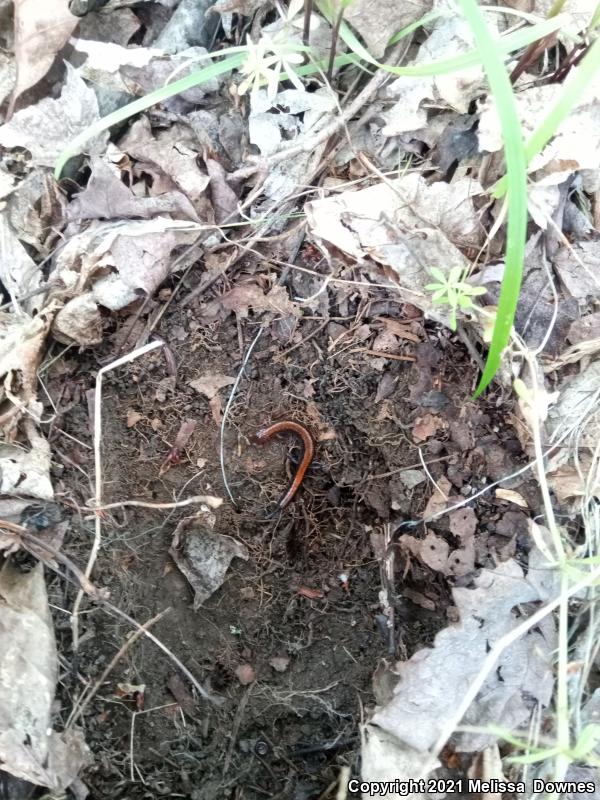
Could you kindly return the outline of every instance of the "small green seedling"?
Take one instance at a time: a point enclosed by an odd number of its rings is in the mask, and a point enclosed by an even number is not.
[[[543,762],[555,757],[559,753],[564,752],[570,762],[576,763],[583,762],[597,767],[600,761],[596,755],[596,749],[600,740],[600,725],[591,722],[583,727],[575,744],[565,750],[549,743],[547,747],[533,746],[530,742],[520,739],[507,730],[495,725],[489,725],[488,730],[512,745],[519,750],[523,750],[523,755],[511,755],[507,757],[507,763],[527,765]]]
[[[465,271],[461,266],[453,267],[446,275],[440,268],[431,268],[430,271],[434,278],[437,278],[438,282],[425,285],[426,290],[432,292],[432,302],[436,305],[447,304],[450,308],[450,326],[452,330],[456,330],[457,322],[457,311],[462,310],[473,309],[477,310],[477,306],[473,302],[473,297],[485,294],[485,287],[471,285],[465,281]]]

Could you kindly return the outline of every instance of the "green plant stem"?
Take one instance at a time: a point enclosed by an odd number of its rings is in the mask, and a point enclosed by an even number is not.
[[[504,65],[502,55],[486,24],[476,0],[460,0],[460,5],[471,27],[490,86],[498,108],[503,139],[508,183],[508,218],[505,268],[492,340],[484,370],[474,396],[479,396],[491,382],[499,367],[502,353],[509,340],[521,285],[527,218],[526,163],[520,124],[510,80]]]

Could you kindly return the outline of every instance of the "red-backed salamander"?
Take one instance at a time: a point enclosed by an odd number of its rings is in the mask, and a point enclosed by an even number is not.
[[[314,456],[314,444],[311,436],[307,429],[298,423],[291,421],[281,421],[261,430],[253,437],[257,443],[262,444],[268,441],[274,435],[281,432],[290,431],[297,434],[301,438],[303,445],[303,453],[301,462],[288,488],[277,503],[276,510],[283,510],[290,502],[295,495],[303,480],[306,472]]]

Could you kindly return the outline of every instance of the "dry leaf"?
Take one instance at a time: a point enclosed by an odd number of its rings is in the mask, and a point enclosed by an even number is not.
[[[419,541],[419,546],[417,554],[425,564],[434,570],[446,574],[447,572],[449,549],[449,545],[444,539],[429,531],[424,539]],[[403,536],[400,541],[403,543]]]
[[[139,67],[147,66],[154,58],[164,57],[164,50],[146,47],[126,47],[110,42],[93,41],[89,39],[72,38],[71,44],[77,51],[85,54],[87,58],[82,68],[82,74],[87,78],[92,79],[92,75],[97,80],[99,72],[117,73],[121,67],[125,65]],[[122,84],[121,89],[125,88]]]
[[[17,69],[15,59],[12,53],[0,53],[0,103],[3,104],[7,97],[13,92],[16,82],[16,73]],[[0,181],[2,184],[2,192],[5,188],[4,183],[7,178],[13,177],[2,171],[2,177]]]
[[[467,536],[462,547],[451,552],[448,543],[441,537],[429,530],[424,539],[418,539],[407,534],[402,535],[399,540],[400,546],[408,550],[430,568],[445,575],[463,576],[473,571],[475,554],[473,538]]]
[[[297,590],[299,595],[311,600],[324,599],[325,595],[323,591],[312,587],[304,586],[300,586]]]
[[[221,388],[231,385],[235,383],[235,378],[230,377],[219,373],[206,373],[198,378],[189,382],[189,385],[201,394],[205,396],[210,400],[216,396]]]
[[[435,435],[439,429],[444,427],[444,422],[440,417],[432,414],[427,414],[422,417],[417,418],[412,430],[412,437],[415,442],[421,442]]]
[[[578,242],[573,245],[564,246],[557,252],[553,260],[553,265],[560,278],[561,282],[572,297],[582,300],[589,298],[600,298],[600,243],[595,240]]]
[[[39,419],[43,408],[37,400],[37,368],[40,361],[45,340],[52,318],[52,310],[48,308],[35,317],[31,317],[0,312],[0,426],[7,433],[13,429],[23,414],[27,413],[34,419]]]
[[[0,684],[0,762],[4,770],[15,776],[52,789],[63,790],[76,778],[79,771],[89,759],[89,753],[78,731],[62,734],[54,732],[51,724],[58,667],[55,640],[45,587],[43,567],[40,562],[27,574],[13,567],[11,561],[5,561],[0,572],[0,604],[3,610],[0,616],[0,651],[2,655],[2,680]]]
[[[210,181],[209,176],[202,173],[198,165],[198,142],[192,131],[186,126],[176,124],[153,135],[149,122],[145,117],[134,123],[127,134],[119,143],[119,148],[139,162],[135,171],[153,175],[153,193],[160,194],[168,190],[178,189],[188,197],[200,218],[206,220],[211,209],[205,193]]]
[[[17,78],[10,104],[11,113],[16,100],[24,91],[33,86],[48,72],[56,56],[67,42],[79,21],[69,10],[68,3],[63,0],[27,0],[14,0],[14,11],[15,39],[14,45],[17,67]]]
[[[85,293],[68,301],[64,307],[58,311],[53,321],[51,328],[53,336],[60,342],[66,344],[76,343],[82,346],[92,346],[98,344],[102,341],[103,330],[101,313],[96,302],[90,293]]]
[[[597,403],[590,409],[590,404],[600,385],[600,359],[590,363],[583,372],[574,376],[568,376],[561,386],[557,402],[549,408],[546,425],[551,434],[551,442],[556,440],[566,429],[575,430],[580,429],[578,436],[578,448],[584,447],[595,448],[600,438],[600,411]],[[589,416],[585,418],[586,409]]]
[[[472,537],[476,530],[478,522],[477,517],[473,509],[469,505],[462,508],[457,509],[449,514],[449,528],[451,533],[461,539],[467,539]]]
[[[361,779],[374,785],[388,782],[393,788],[397,782],[415,780],[415,791],[410,792],[410,800],[428,800],[431,794],[418,790],[418,780],[427,776],[440,765],[436,759],[432,759],[429,755],[407,746],[395,737],[375,725],[368,724],[361,727],[362,746],[361,751]],[[402,796],[396,792],[386,792],[382,797],[387,796],[389,800],[398,800]]]
[[[415,171],[400,178],[357,191],[346,191],[337,195],[307,203],[305,209],[312,233],[358,260],[373,259],[386,267],[385,276],[398,283],[409,300],[435,319],[448,324],[447,312],[440,306],[434,306],[425,286],[431,282],[430,267],[437,267],[446,271],[451,267],[468,267],[467,261],[454,242],[461,247],[478,245],[481,241],[481,228],[472,197],[482,191],[476,181],[465,179],[449,183],[441,182],[429,184]]]
[[[44,500],[52,500],[54,495],[50,475],[50,464],[51,460],[50,447],[46,439],[38,434],[32,420],[25,420],[24,425],[29,441],[29,447],[21,443],[17,444],[0,443],[0,493],[20,497]]]
[[[189,716],[193,716],[197,709],[197,705],[195,700],[185,683],[179,674],[175,673],[168,678],[167,687],[183,711]]]
[[[71,238],[57,255],[54,280],[64,285],[67,296],[76,297],[89,290],[91,296],[96,303],[112,310],[119,310],[145,294],[152,294],[170,273],[173,268],[172,250],[179,245],[190,244],[196,239],[198,226],[178,220],[158,217],[150,220],[137,220],[89,229]]]
[[[407,598],[414,604],[431,611],[436,611],[436,605],[434,601],[417,591],[408,587],[403,587],[402,592],[402,596]]]
[[[139,422],[143,419],[143,415],[140,413],[132,409],[127,409],[126,422],[126,426],[129,428],[133,427]]]
[[[373,722],[385,731],[395,736],[406,746],[425,752],[432,747],[454,714],[468,688],[480,669],[489,651],[490,644],[496,642],[522,621],[512,610],[521,604],[539,600],[539,592],[524,577],[521,567],[514,561],[506,561],[492,571],[484,569],[475,580],[476,589],[453,588],[453,597],[460,614],[460,620],[437,634],[433,647],[420,650],[408,660],[397,665],[400,679],[391,702],[374,715]],[[552,696],[553,682],[553,654],[555,643],[554,627],[552,623],[540,629],[534,629],[507,648],[499,659],[497,668],[491,671],[480,693],[463,718],[462,725],[484,729],[489,723],[516,731],[530,719],[532,701],[547,707]],[[457,748],[460,752],[481,749],[496,740],[485,733],[460,733]]]
[[[564,506],[568,501],[586,496],[600,498],[600,476],[589,455],[580,454],[580,472],[573,466],[565,465],[548,473],[547,478],[549,483],[559,502]],[[591,472],[595,469],[595,477]]]
[[[211,512],[201,511],[196,517],[183,520],[175,530],[169,553],[194,590],[194,610],[198,609],[222,584],[231,561],[235,557],[247,560],[248,552],[244,545],[230,537],[214,533],[215,517]]]
[[[576,345],[580,343],[584,343],[591,340],[600,339],[600,311],[594,313],[588,314],[573,322],[570,327],[567,338],[572,345]]]
[[[154,197],[138,197],[122,182],[118,168],[111,166],[102,159],[95,156],[91,161],[92,172],[85,190],[76,195],[67,208],[67,218],[72,220],[107,219],[148,219],[162,215],[170,214],[176,219],[199,221],[197,214],[189,199],[180,191],[169,191]]]
[[[567,117],[559,126],[556,134],[542,150],[534,156],[528,167],[528,171],[546,175],[555,174],[557,181],[564,180],[574,171],[587,170],[597,170],[600,162],[600,113],[597,100],[600,95],[600,83],[595,79],[587,82],[585,91]],[[555,106],[560,96],[569,96],[569,89],[582,67],[580,63],[570,70],[564,82],[530,86],[515,93],[515,98],[524,138],[528,139],[535,129],[541,124],[549,109]],[[490,94],[479,118],[478,134],[480,151],[495,152],[502,148],[502,136],[493,94]],[[564,20],[564,15],[559,15]]]
[[[378,58],[382,57],[388,45],[391,31],[398,31],[419,19],[431,10],[432,4],[431,0],[420,0],[408,3],[399,3],[394,0],[378,0],[377,4],[369,0],[354,0],[345,7],[344,14],[344,19],[355,28],[365,41],[367,48],[373,57]]]
[[[0,144],[8,148],[23,147],[30,151],[35,165],[53,167],[57,158],[68,142],[72,140],[100,118],[97,99],[93,90],[87,86],[68,62],[66,80],[59,99],[45,98],[34,105],[27,107],[16,112],[10,121],[0,127]],[[109,134],[105,132],[86,142],[86,153],[96,153],[103,151]]]
[[[500,488],[496,488],[495,495],[498,499],[510,502],[525,509],[529,508],[528,504],[524,497],[519,493],[513,490]]]
[[[179,53],[194,45],[208,45],[216,32],[219,22],[218,17],[207,11],[213,5],[212,0],[181,0],[175,4],[172,0],[162,0],[163,4],[171,8],[176,7],[169,20],[160,33],[155,42],[156,46],[160,47],[169,53]]]
[[[384,116],[388,124],[382,131],[386,137],[427,127],[427,114],[421,104],[427,99],[449,106],[462,114],[468,113],[469,105],[481,92],[483,73],[480,64],[458,71],[442,72],[434,76],[412,77],[402,76],[392,83],[385,93],[398,101],[390,108],[386,109]],[[471,27],[462,15],[443,15],[433,23],[432,32],[419,47],[417,56],[410,66],[421,66],[439,58],[451,58],[472,49],[474,44]],[[497,15],[486,14],[486,24],[498,35],[498,19]]]
[[[416,486],[424,482],[427,478],[424,471],[416,469],[408,469],[400,471],[399,475],[399,479],[407,488],[412,489]]]
[[[38,289],[42,281],[42,273],[39,267],[28,254],[7,220],[6,213],[1,213],[0,218],[0,283],[4,286],[14,303],[16,308],[21,308],[30,313],[39,310],[40,296],[27,299],[22,298]]]
[[[437,480],[437,485],[434,492],[430,498],[422,514],[422,519],[427,519],[438,514],[446,508],[448,504],[448,498],[452,488],[448,479],[443,476]]]
[[[158,89],[170,82],[172,73],[177,70],[177,78],[182,79],[189,76],[198,70],[199,65],[207,67],[211,65],[211,59],[206,49],[202,47],[192,47],[180,51],[172,55],[164,54],[160,57],[154,58],[147,66],[123,65],[120,69],[120,75],[129,92],[142,96]],[[172,104],[174,108],[183,101],[188,104],[198,105],[205,104],[206,95],[218,91],[222,77],[215,76],[178,94],[176,99],[164,101],[168,109]]]
[[[290,664],[290,658],[283,656],[274,656],[269,661],[270,666],[277,672],[285,672]]]
[[[210,180],[209,189],[215,216],[215,221],[219,224],[231,217],[236,212],[238,205],[238,197],[226,180],[226,173],[221,163],[213,159],[206,157],[204,160]]]
[[[222,315],[223,310],[232,311],[241,318],[247,318],[251,308],[254,312],[271,311],[282,317],[292,316],[298,316],[298,308],[290,299],[285,287],[276,285],[266,295],[261,286],[253,281],[240,280],[232,289],[204,306],[202,315],[205,320],[215,319]]]
[[[236,667],[234,671],[237,678],[241,685],[246,686],[252,683],[256,680],[256,674],[254,668],[249,664],[241,664]]]
[[[416,343],[420,342],[422,340],[417,335],[413,333],[408,324],[392,318],[386,317],[377,317],[376,319],[384,324],[385,328],[400,338]]]
[[[91,13],[80,19],[80,24],[76,34],[83,39],[95,42],[109,42],[125,46],[131,42],[133,37],[140,29],[142,24],[131,8],[119,7],[119,5],[112,5],[109,13]]]

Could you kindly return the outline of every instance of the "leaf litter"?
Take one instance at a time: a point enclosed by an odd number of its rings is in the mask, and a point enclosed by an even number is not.
[[[257,719],[286,702],[297,717],[294,680],[325,736],[348,699],[316,688],[317,674],[301,673],[304,648],[336,674],[355,668],[370,720],[362,730],[363,780],[402,778],[449,768],[430,754],[495,642],[515,629],[519,615],[557,597],[556,571],[549,567],[548,533],[530,519],[540,508],[533,483],[517,474],[477,505],[477,487],[518,472],[516,453],[533,456],[531,406],[512,411],[516,435],[491,407],[466,415],[471,388],[448,369],[459,350],[446,328],[453,318],[428,292],[433,270],[467,276],[473,263],[480,274],[463,278],[493,306],[503,271],[501,206],[492,207],[488,190],[502,174],[498,119],[480,66],[429,78],[400,77],[375,87],[369,118],[340,116],[339,96],[319,78],[251,92],[235,91],[249,71],[194,88],[87,144],[67,183],[57,189],[45,175],[66,143],[121,105],[195,69],[215,36],[225,42],[238,23],[232,13],[252,17],[252,42],[285,33],[298,45],[303,22],[298,3],[269,17],[266,3],[144,3],[90,14],[79,23],[62,2],[49,36],[39,35],[45,18],[16,2],[14,54],[5,64],[3,83],[16,110],[0,127],[3,156],[0,278],[10,306],[0,311],[1,506],[5,523],[41,525],[56,551],[63,549],[64,524],[42,525],[34,504],[67,497],[80,514],[90,499],[88,439],[92,421],[61,410],[61,399],[82,376],[57,370],[57,346],[78,347],[84,373],[98,369],[93,355],[113,361],[116,336],[149,336],[157,327],[184,355],[176,376],[155,375],[156,364],[127,373],[102,446],[109,470],[120,476],[122,466],[112,452],[120,424],[129,449],[131,494],[163,498],[165,488],[180,489],[185,474],[209,489],[221,478],[215,462],[219,426],[235,425],[238,440],[224,439],[235,493],[260,505],[273,496],[281,466],[276,451],[255,454],[248,435],[270,417],[310,419],[330,478],[309,473],[303,535],[294,517],[265,540],[265,520],[220,510],[170,522],[172,562],[155,576],[187,597],[183,575],[194,591],[193,614],[215,613],[222,631],[200,658],[218,692],[232,674],[247,693],[230,725],[225,763],[239,765],[259,734]],[[598,95],[593,82],[557,134],[530,166],[532,237],[517,329],[531,348],[542,343],[548,386],[536,395],[544,435],[553,443],[570,430],[569,447],[551,455],[548,478],[558,500],[576,516],[597,493],[597,415],[589,399],[597,391],[595,319],[598,291],[593,211],[600,168],[594,142]],[[2,565],[0,593],[13,610],[0,631],[3,652],[16,652],[36,638],[45,645],[29,655],[18,686],[39,672],[44,697],[0,696],[0,744],[3,769],[24,780],[60,790],[75,782],[88,757],[78,730],[49,735],[58,661],[41,567],[17,575],[10,557]],[[458,731],[451,742],[465,770],[499,741],[485,726],[525,731],[534,712],[551,710],[556,633],[551,616],[505,650],[461,721],[480,732]],[[417,65],[463,53],[474,45],[465,20],[441,6],[358,3],[345,8],[345,19],[379,59],[391,32],[438,11],[407,43],[407,63]],[[362,631],[362,650],[391,647],[398,661],[387,674],[387,700],[375,707],[363,679],[376,665],[341,666],[313,642],[313,626],[323,640],[355,648],[348,630]],[[530,72],[516,80],[517,107],[527,134],[576,74],[576,65],[564,81],[538,83]],[[398,534],[396,563],[390,566],[387,546],[377,547],[378,574],[368,572],[372,557],[355,545],[356,533],[400,525],[399,513],[422,527]],[[440,617],[423,638],[393,621],[406,608]],[[565,4],[561,37],[579,34],[592,12]],[[314,12],[310,28],[316,50],[327,59],[332,38],[329,26]],[[144,555],[109,544],[114,564],[127,575]],[[286,215],[300,209],[307,217],[298,249],[285,229]],[[483,329],[463,315],[459,336],[477,354]],[[264,605],[278,607],[265,629],[287,624],[262,651]],[[164,454],[191,415],[194,419],[167,470]],[[513,18],[490,8],[485,20],[498,35]],[[245,374],[244,350],[257,331],[263,337]],[[293,627],[314,602],[325,604],[304,628]],[[232,220],[254,223],[249,237],[224,227]],[[355,497],[348,519],[331,513],[348,502]],[[242,393],[229,408],[242,362]],[[179,257],[200,238],[200,256]],[[323,542],[324,529],[335,531],[336,547]],[[141,686],[134,673],[114,685]],[[174,600],[183,621],[190,602]],[[315,788],[304,778],[296,778],[299,792]],[[2,534],[1,547],[14,549],[14,537]],[[248,382],[253,395],[240,417]],[[539,230],[547,237],[540,261]],[[104,733],[89,725],[92,742]],[[26,725],[21,714],[35,700]],[[273,568],[286,577],[273,584]],[[110,719],[105,707],[95,720]]]

